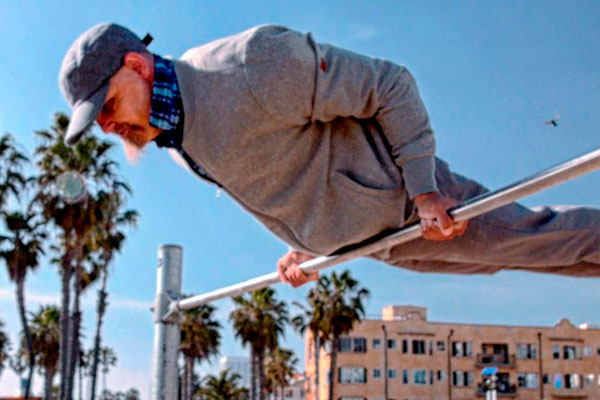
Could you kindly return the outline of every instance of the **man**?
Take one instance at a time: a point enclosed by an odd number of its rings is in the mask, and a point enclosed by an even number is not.
[[[74,112],[65,138],[69,144],[75,144],[83,132],[95,119],[104,131],[120,135],[130,159],[151,141],[168,148],[194,174],[221,187],[292,249],[277,262],[281,280],[297,286],[317,277],[305,275],[297,265],[319,254],[331,254],[376,238],[419,220],[424,238],[374,254],[375,259],[419,271],[465,273],[493,273],[502,269],[519,269],[582,276],[600,276],[600,210],[585,208],[545,208],[533,211],[514,203],[473,220],[468,231],[466,222],[454,224],[446,210],[461,201],[487,191],[482,185],[449,171],[447,164],[435,158],[435,143],[429,120],[412,77],[405,67],[315,42],[310,34],[302,34],[280,26],[261,26],[190,50],[179,60],[166,60],[147,51],[144,42],[124,27],[106,23],[87,30],[67,51],[58,81]]]

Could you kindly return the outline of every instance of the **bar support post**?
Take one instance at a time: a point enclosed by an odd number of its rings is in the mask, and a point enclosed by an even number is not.
[[[183,250],[181,246],[167,244],[159,246],[158,255],[157,286],[154,307],[154,348],[153,365],[152,400],[172,400],[178,398],[178,374],[177,361],[180,344],[180,328],[178,318],[165,322],[164,317],[167,312],[171,302],[179,300],[181,294],[182,278],[182,256]]]

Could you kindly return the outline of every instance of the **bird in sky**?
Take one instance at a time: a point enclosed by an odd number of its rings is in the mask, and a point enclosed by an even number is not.
[[[555,127],[559,126],[558,125],[558,122],[559,114],[557,114],[550,120],[543,123],[547,125],[551,125]]]

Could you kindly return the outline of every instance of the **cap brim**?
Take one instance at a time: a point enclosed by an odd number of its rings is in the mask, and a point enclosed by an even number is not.
[[[103,106],[108,90],[108,82],[86,100],[74,107],[65,137],[65,142],[70,146],[75,145],[81,138],[86,129],[95,121]]]

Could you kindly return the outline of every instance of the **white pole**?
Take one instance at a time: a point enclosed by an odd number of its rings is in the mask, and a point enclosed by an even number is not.
[[[464,221],[511,203],[521,198],[572,179],[600,168],[600,148],[533,175],[495,191],[487,193],[470,200],[449,211],[456,221]],[[358,257],[367,256],[377,251],[384,249],[419,238],[421,234],[419,225],[415,224],[408,227],[368,245],[335,256],[321,256],[301,264],[300,268],[306,272],[318,271]],[[165,318],[169,319],[175,317],[179,311],[190,309],[221,299],[238,295],[270,286],[280,281],[277,273],[273,272],[262,276],[200,295],[172,302]]]
[[[178,374],[177,361],[180,344],[180,328],[178,318],[173,321],[165,321],[164,317],[168,309],[170,302],[178,300],[181,293],[182,271],[182,247],[177,245],[160,245],[158,252],[157,286],[154,307],[154,352],[153,367],[152,400],[173,400],[178,398]]]

